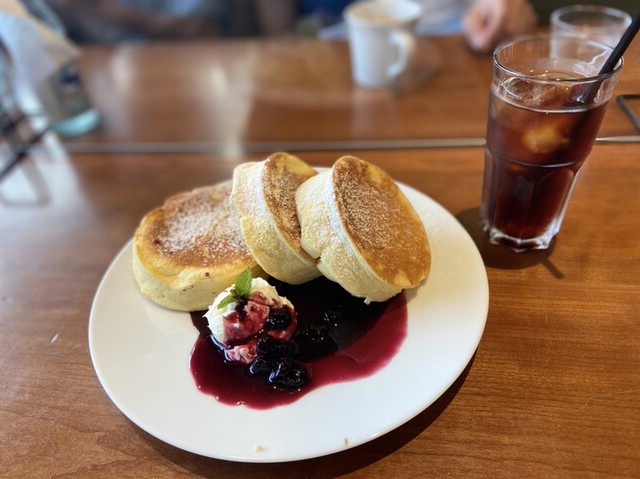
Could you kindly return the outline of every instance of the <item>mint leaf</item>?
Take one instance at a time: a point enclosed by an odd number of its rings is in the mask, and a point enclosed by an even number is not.
[[[235,295],[233,294],[229,294],[220,301],[217,306],[218,309],[221,309],[233,302],[236,301]]]
[[[252,272],[250,267],[247,267],[239,276],[236,281],[234,289],[235,296],[239,299],[247,299],[249,295],[251,290],[252,280]]]
[[[238,277],[234,286],[230,291],[230,294],[225,297],[218,303],[217,308],[221,309],[233,302],[242,302],[247,300],[251,291],[252,279],[252,272],[250,267],[247,267]]]

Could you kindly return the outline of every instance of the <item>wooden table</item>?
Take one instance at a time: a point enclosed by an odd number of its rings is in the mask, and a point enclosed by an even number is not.
[[[434,138],[483,136],[488,58],[470,56],[463,48],[443,59],[442,74],[469,65],[471,73],[454,84],[432,80],[449,93],[438,96],[424,85],[402,95],[356,91],[342,83],[324,87],[349,105],[321,108],[322,99],[310,98],[308,107],[260,104],[265,92],[258,86],[238,111],[268,119],[270,110],[279,119],[286,111],[299,120],[306,110],[306,124],[249,121],[231,128],[227,123],[235,117],[233,101],[218,99],[230,112],[217,112],[196,99],[216,97],[204,84],[197,92],[183,86],[183,80],[200,81],[180,68],[165,69],[157,46],[134,45],[117,48],[96,47],[87,50],[88,81],[107,122],[100,131],[68,143],[68,156],[53,136],[36,149],[31,159],[0,183],[0,477],[199,477],[302,478],[514,477],[637,478],[640,474],[640,189],[640,148],[637,143],[598,143],[581,174],[557,242],[551,251],[520,255],[488,244],[477,223],[484,154],[480,146],[449,148],[326,148],[290,150],[312,164],[325,167],[346,151],[379,165],[397,179],[429,195],[455,215],[473,238],[485,262],[491,294],[486,330],[473,360],[449,390],[417,417],[376,440],[331,456],[284,464],[247,464],[208,459],[174,448],[140,430],[115,407],[99,384],[90,361],[87,337],[88,316],[97,285],[113,257],[130,237],[142,215],[172,193],[228,179],[234,167],[242,161],[263,158],[264,152],[242,149],[253,142]],[[216,46],[182,45],[180,51],[190,69],[201,74],[202,64],[220,64],[211,77],[242,67],[241,58],[228,54],[247,45],[233,42],[222,46],[220,60],[212,61]],[[298,57],[301,48],[328,52],[344,63],[345,53],[340,44],[267,43],[265,51]],[[353,97],[368,97],[360,107],[397,112],[386,122],[375,116],[367,128],[342,130],[355,122]],[[640,56],[636,41],[620,86],[629,92],[638,87]],[[423,120],[439,108],[449,108],[460,128],[455,131]],[[634,134],[612,106],[603,131],[613,134]],[[194,142],[205,142],[212,152],[189,152]],[[249,42],[256,57],[269,60],[258,43]],[[213,148],[228,137],[235,142],[236,149]],[[458,38],[441,39],[443,44],[457,44]],[[171,146],[162,155],[156,142]]]
[[[69,142],[74,151],[94,151],[101,145],[108,151],[138,151],[142,149],[233,152],[250,149],[271,149],[294,143],[300,148],[315,149],[327,147],[318,143],[352,142],[348,147],[377,142],[382,146],[398,146],[390,142],[422,145],[418,141],[452,140],[455,145],[461,139],[480,140],[484,139],[491,68],[490,57],[471,54],[460,36],[421,39],[414,81],[399,91],[369,90],[355,87],[351,80],[348,49],[346,42],[288,41],[266,41],[250,40],[218,43],[204,42],[190,44],[187,50],[181,44],[126,44],[119,47],[91,47],[84,52],[80,63],[87,87],[103,117],[103,124],[94,132]],[[620,107],[612,103],[600,133],[601,137],[639,135]],[[618,82],[617,94],[638,93],[638,68],[629,61]],[[630,47],[629,59],[640,57],[640,41]]]

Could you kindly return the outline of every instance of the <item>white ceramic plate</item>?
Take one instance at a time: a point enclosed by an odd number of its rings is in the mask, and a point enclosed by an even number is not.
[[[247,462],[274,462],[298,460],[338,452],[361,444],[387,433],[422,412],[450,387],[468,364],[478,345],[485,325],[488,307],[488,283],[482,259],[471,238],[453,216],[430,198],[404,185],[400,186],[425,223],[432,250],[432,268],[428,279],[418,288],[407,292],[408,306],[407,336],[399,351],[385,367],[371,376],[356,381],[333,384],[312,391],[291,404],[264,410],[220,404],[216,399],[197,390],[189,369],[189,357],[198,335],[188,314],[166,310],[143,298],[139,292],[131,270],[131,243],[127,244],[109,267],[96,293],[89,322],[89,342],[92,361],[100,382],[116,406],[132,421],[153,436],[176,447],[208,457]]]

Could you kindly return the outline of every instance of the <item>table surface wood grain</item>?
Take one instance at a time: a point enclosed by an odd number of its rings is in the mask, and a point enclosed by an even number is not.
[[[105,122],[93,134],[62,143],[51,135],[0,184],[0,478],[153,477],[328,478],[488,477],[637,478],[640,474],[640,150],[638,143],[602,143],[595,146],[580,175],[561,231],[551,251],[520,254],[488,244],[477,223],[483,165],[483,147],[433,148],[290,149],[312,165],[329,166],[341,154],[352,153],[384,168],[391,176],[433,198],[454,215],[470,234],[484,259],[490,288],[490,304],[485,332],[473,359],[449,390],[418,416],[385,435],[363,445],[330,456],[283,464],[246,464],[210,459],[179,450],[147,434],[126,418],[110,400],[97,379],[90,358],[87,329],[94,293],[110,261],[131,237],[141,217],[173,193],[229,179],[239,162],[264,158],[265,152],[243,150],[244,141],[284,142],[383,139],[483,137],[490,59],[469,54],[456,36],[434,40],[442,55],[440,69],[424,82],[402,93],[358,91],[349,82],[343,43],[237,41],[222,44],[138,45],[86,48],[82,66]],[[640,57],[637,40],[629,54],[619,92],[640,91]],[[608,135],[635,135],[613,103],[602,130]],[[191,142],[229,142],[228,149],[190,153]],[[119,151],[88,151],[91,146],[124,145]],[[163,154],[153,149],[156,141],[177,146]],[[230,90],[249,96],[226,97]],[[304,62],[302,74],[291,62]],[[442,54],[457,45],[456,55]]]
[[[70,142],[126,145],[144,143],[213,143],[226,150],[237,149],[237,144],[268,142],[364,141],[484,138],[491,68],[491,57],[472,54],[460,36],[421,38],[414,72],[404,87],[392,91],[363,89],[354,86],[350,76],[348,46],[344,41],[322,42],[310,40],[254,40],[192,43],[187,50],[181,43],[131,44],[88,48],[79,59],[87,88],[103,117],[102,125],[94,132]],[[630,47],[629,59],[620,76],[615,94],[638,93],[639,69],[634,59],[640,58],[640,43],[637,39]],[[639,134],[620,108],[612,102],[600,133],[603,137]]]

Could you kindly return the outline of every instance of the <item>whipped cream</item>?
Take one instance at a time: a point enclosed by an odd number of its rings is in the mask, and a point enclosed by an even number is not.
[[[265,334],[277,340],[288,341],[293,337],[297,326],[296,315],[293,305],[286,297],[280,296],[275,288],[262,278],[253,278],[249,295],[246,301],[233,301],[221,307],[217,306],[232,293],[233,286],[228,288],[217,296],[205,314],[214,340],[224,351],[225,357],[230,362],[245,364],[251,364],[257,355],[256,347],[259,337]],[[292,319],[287,327],[282,329],[271,329],[266,327],[271,312],[287,308]]]

